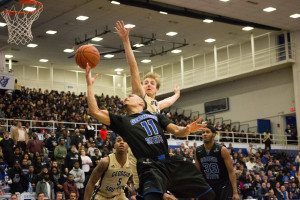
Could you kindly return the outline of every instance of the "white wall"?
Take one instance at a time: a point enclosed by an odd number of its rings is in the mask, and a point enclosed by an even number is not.
[[[231,82],[223,83],[210,87],[197,90],[191,92],[183,93],[179,99],[174,105],[174,107],[186,109],[190,109],[193,111],[199,111],[200,113],[204,113],[204,102],[222,98],[229,97],[229,111],[213,114],[216,118],[221,117],[225,120],[231,119],[231,122],[243,122],[247,123],[251,126],[255,126],[256,119],[269,118],[272,123],[273,133],[278,133],[282,131],[283,125],[278,129],[276,126],[278,122],[282,124],[281,119],[278,115],[286,114],[290,113],[290,109],[294,104],[293,77],[291,67],[275,71],[262,74],[237,80]]]

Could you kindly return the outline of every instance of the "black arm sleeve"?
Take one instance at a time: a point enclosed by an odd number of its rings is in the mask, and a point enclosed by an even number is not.
[[[166,129],[166,128],[170,123],[174,123],[172,121],[167,118],[163,115],[162,114],[158,114],[158,119],[161,126],[165,131]]]

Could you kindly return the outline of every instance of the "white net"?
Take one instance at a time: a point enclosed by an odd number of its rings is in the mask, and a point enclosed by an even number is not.
[[[7,24],[8,30],[9,40],[8,38],[8,43],[15,44],[22,44],[24,45],[28,43],[33,40],[33,37],[31,29],[33,23],[39,16],[42,10],[42,7],[38,8],[35,7],[40,5],[36,4],[30,6],[36,10],[32,12],[25,12],[24,9],[25,4],[22,4],[22,8],[18,10],[17,11],[14,5],[10,10],[6,10],[1,12],[2,17],[4,18]]]

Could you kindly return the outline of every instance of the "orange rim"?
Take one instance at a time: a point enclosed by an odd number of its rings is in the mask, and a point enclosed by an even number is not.
[[[19,4],[37,4],[41,7],[40,8],[34,11],[21,12],[8,10],[7,9],[3,11],[2,12],[2,13],[10,15],[21,14],[21,15],[24,14],[30,14],[38,12],[41,12],[43,8],[43,4],[40,2],[32,0],[21,0],[21,1],[17,3]]]

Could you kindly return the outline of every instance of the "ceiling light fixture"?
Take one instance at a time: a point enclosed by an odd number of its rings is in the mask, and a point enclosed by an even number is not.
[[[169,13],[162,11],[158,12],[161,14],[167,15]]]
[[[150,63],[152,61],[148,59],[145,59],[140,62],[145,63]]]
[[[79,16],[75,19],[82,21],[86,20],[90,17],[86,16]]]
[[[216,40],[212,38],[208,38],[210,39],[206,39],[205,42],[210,43],[217,41]]]
[[[145,44],[141,44],[137,43],[139,44],[135,44],[132,46],[139,48],[139,47],[143,47],[144,45]]]
[[[268,7],[264,9],[263,10],[263,11],[268,12],[272,12],[276,10],[277,9],[272,7]]]
[[[47,34],[53,35],[57,33],[58,32],[53,30],[50,30],[46,31],[46,35]]]
[[[39,45],[31,43],[27,45],[27,47],[34,48],[38,46]]]
[[[183,52],[181,51],[183,50],[176,49],[174,50],[172,50],[171,53],[175,53],[175,54]]]
[[[117,68],[113,71],[120,72],[124,70],[125,69],[119,68]]]
[[[242,29],[242,30],[247,31],[253,30],[255,28],[248,26],[243,28]]]
[[[203,22],[208,23],[212,23],[214,21],[210,19],[204,19]]]
[[[112,58],[116,55],[111,54],[107,54],[103,56],[106,58]]]
[[[22,10],[26,11],[31,12],[36,10],[36,8],[34,7],[26,7]]]
[[[12,58],[14,56],[12,55],[5,55],[5,58]]]
[[[133,24],[127,24],[124,26],[126,29],[130,28],[134,28],[136,26]]]
[[[69,53],[71,53],[75,51],[72,49],[64,49],[64,52]]]
[[[93,40],[91,41],[100,41],[104,39],[100,37],[95,37],[91,39]]]
[[[229,0],[221,0],[219,1],[226,2],[231,1]]]
[[[300,14],[296,13],[297,14],[290,15],[290,18],[300,18]]]
[[[43,62],[48,62],[48,59],[41,59],[38,61]]]
[[[111,3],[116,5],[120,5],[120,2],[116,1],[111,1]]]
[[[4,27],[8,24],[2,22],[0,22],[0,27]]]
[[[174,36],[178,34],[177,32],[169,32],[167,33],[165,34],[169,36]]]

